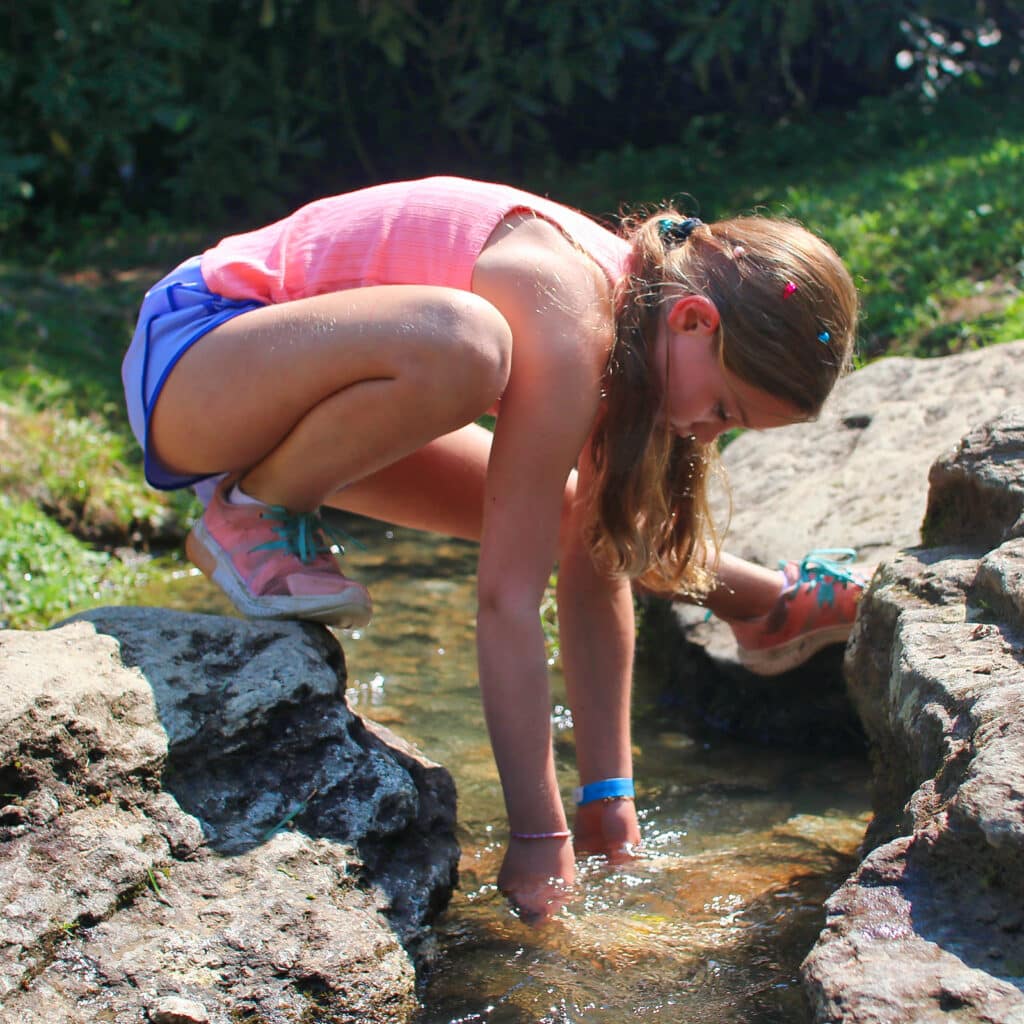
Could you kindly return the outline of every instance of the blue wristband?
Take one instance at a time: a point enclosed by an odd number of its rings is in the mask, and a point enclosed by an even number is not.
[[[574,791],[576,805],[580,806],[601,800],[627,797],[632,798],[636,795],[632,778],[610,778],[578,787]]]

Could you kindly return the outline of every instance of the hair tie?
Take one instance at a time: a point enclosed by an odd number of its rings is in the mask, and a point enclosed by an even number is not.
[[[696,228],[705,222],[695,217],[689,217],[681,220],[674,220],[670,218],[664,218],[658,221],[658,227],[660,238],[667,249],[684,243]]]

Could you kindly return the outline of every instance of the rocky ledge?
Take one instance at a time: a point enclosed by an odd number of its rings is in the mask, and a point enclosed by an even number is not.
[[[227,1024],[234,1021],[402,1022],[415,1015],[415,968],[432,954],[428,924],[446,903],[455,883],[458,850],[454,838],[455,794],[451,776],[389,732],[352,714],[344,700],[344,655],[331,633],[319,626],[252,624],[232,619],[137,608],[95,610],[47,632],[0,632],[0,1017],[23,1024],[149,1021],[153,1024]]]
[[[956,451],[933,466],[928,512],[922,531],[930,546],[904,552],[880,566],[860,610],[844,664],[848,688],[870,742],[874,765],[874,815],[860,868],[827,903],[827,925],[803,969],[819,1022],[1024,1022],[1024,407],[1015,408],[966,436]]]

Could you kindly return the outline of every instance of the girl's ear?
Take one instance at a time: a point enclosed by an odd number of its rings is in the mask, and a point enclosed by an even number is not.
[[[689,294],[678,299],[670,309],[667,318],[668,327],[675,333],[681,333],[697,330],[703,330],[712,334],[717,331],[720,323],[720,315],[714,303],[704,295]]]

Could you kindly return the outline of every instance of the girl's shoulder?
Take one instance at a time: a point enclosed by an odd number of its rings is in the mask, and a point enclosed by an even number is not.
[[[557,225],[531,211],[519,210],[504,218],[488,240],[473,269],[472,290],[494,304],[512,325],[517,345],[531,337],[545,347],[556,345],[592,353],[595,364],[603,366],[613,337],[613,283],[591,255]]]
[[[611,286],[602,268],[585,249],[558,224],[534,211],[518,208],[504,216],[491,232],[477,257],[473,276],[474,282],[484,276],[506,275],[522,281],[535,279],[558,291],[578,289],[586,283],[597,292],[609,291]]]

